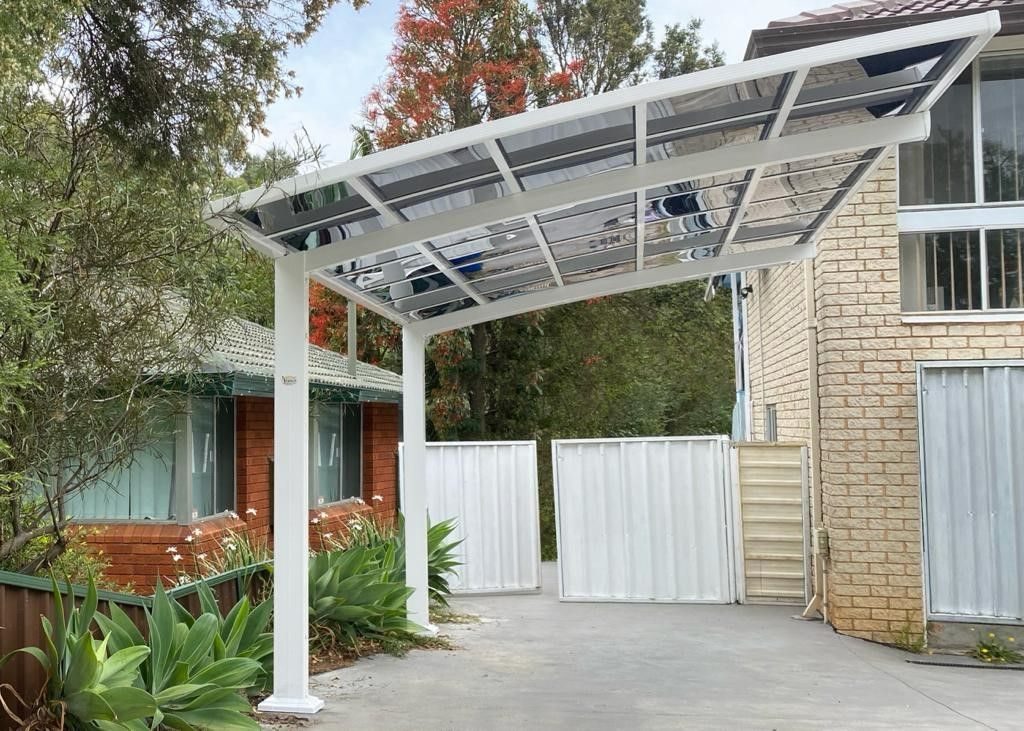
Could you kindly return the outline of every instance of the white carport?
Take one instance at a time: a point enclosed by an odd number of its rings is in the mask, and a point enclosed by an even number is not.
[[[322,169],[211,204],[210,225],[233,228],[251,245],[276,260],[275,466],[275,693],[260,706],[264,710],[314,713],[323,703],[308,693],[307,569],[308,279],[313,279],[403,326],[405,472],[403,508],[407,537],[408,616],[419,625],[429,626],[426,562],[424,343],[434,333],[573,301],[723,273],[764,268],[813,257],[816,237],[894,145],[928,137],[928,109],[999,28],[999,13],[991,12],[811,48],[628,88],[483,124]]]

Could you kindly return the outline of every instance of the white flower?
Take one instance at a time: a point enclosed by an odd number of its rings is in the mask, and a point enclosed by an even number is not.
[[[206,553],[201,553],[197,555],[197,559],[200,560],[205,560],[206,556]]]
[[[239,515],[234,511],[230,510],[227,510],[226,513],[227,516],[233,519],[239,519]]]
[[[188,543],[192,543],[194,539],[193,535],[189,534],[183,539]]]
[[[333,535],[333,533],[331,532],[328,532],[323,534],[325,539],[330,539]]]
[[[353,525],[351,525],[351,529],[355,531],[360,531],[364,528],[361,524],[357,523]]]
[[[325,512],[320,512],[319,515],[320,518],[325,520],[329,517],[327,513]]]
[[[175,546],[170,546],[166,548],[165,553],[177,554],[178,550]]]
[[[183,586],[189,583],[190,583],[189,577],[184,575],[181,575],[178,580],[178,585]]]
[[[246,514],[255,516],[256,514],[257,516],[257,509],[253,508],[254,507],[250,507],[245,510]]]
[[[317,524],[320,522],[319,518],[317,518],[315,517],[310,520],[311,524]]]
[[[384,501],[384,497],[380,495],[373,495],[372,498],[373,501],[383,502]]]
[[[232,542],[230,537],[226,537],[221,540],[222,545],[226,545]]]
[[[365,502],[361,497],[357,497],[353,499],[355,500],[354,501],[359,504],[365,504]]]
[[[227,550],[232,551],[236,549],[236,545],[233,543],[229,543],[225,546]]]
[[[179,561],[183,558],[180,554],[176,553],[172,556],[174,562],[178,562]]]
[[[197,537],[203,534],[202,530],[200,528],[196,528],[192,530],[192,535]]]

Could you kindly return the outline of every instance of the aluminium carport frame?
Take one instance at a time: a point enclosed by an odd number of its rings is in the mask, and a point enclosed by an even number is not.
[[[814,257],[816,237],[898,143],[923,140],[929,134],[929,108],[1000,28],[998,12],[990,11],[725,66],[552,106],[376,153],[210,204],[209,225],[238,233],[247,244],[275,259],[275,329],[274,476],[275,494],[274,691],[259,709],[295,713],[315,713],[324,703],[309,693],[308,660],[308,314],[308,283],[311,278],[403,327],[404,512],[409,619],[429,630],[426,551],[424,347],[431,334],[575,301],[724,273],[767,268]],[[509,155],[508,142],[536,134],[537,150],[610,132],[585,125],[631,110],[631,163],[592,167],[555,169],[554,178],[532,188]],[[683,184],[693,201],[707,200],[697,183],[731,174],[738,187],[726,221],[716,228],[703,217],[698,229],[649,240],[652,192]],[[635,213],[614,220],[618,233],[560,258],[545,228],[557,210],[594,208],[599,201],[633,195]],[[868,151],[855,159],[850,178],[823,191],[831,196],[821,210],[800,213],[801,190],[767,200],[758,198],[759,183],[781,177],[772,170],[797,170],[801,162]],[[388,199],[387,186],[437,175],[437,160],[449,154],[463,163],[469,151],[488,169],[490,192],[479,201],[475,190],[444,188],[428,191],[427,216],[413,215],[398,196]],[[665,137],[658,110],[678,112],[681,101],[719,92],[749,113],[685,128],[683,137]],[[895,60],[936,48],[933,65],[879,73],[830,89],[847,89],[841,100],[806,82],[824,67],[865,67],[890,53]],[[512,223],[535,245],[535,266],[491,277],[479,275],[498,238]],[[750,103],[759,101],[760,132],[753,140],[721,138],[713,149],[684,150],[687,140],[707,129],[733,129],[751,118]],[[346,202],[362,206],[362,217],[343,234],[336,207],[338,189]],[[384,260],[404,262],[387,292],[380,288],[386,276],[365,265]],[[739,92],[770,78],[779,79],[770,103]],[[467,254],[463,240],[455,257],[452,239],[480,232],[492,237]],[[753,224],[752,208],[777,206],[776,225]],[[788,121],[814,119],[809,131],[787,128]],[[669,264],[650,253],[657,245],[675,257]],[[414,284],[429,278],[438,287],[416,294]],[[810,222],[797,230],[784,230],[783,221]],[[905,94],[895,106],[885,106],[897,91]],[[706,109],[668,117],[693,119]],[[377,228],[363,225],[369,215]]]

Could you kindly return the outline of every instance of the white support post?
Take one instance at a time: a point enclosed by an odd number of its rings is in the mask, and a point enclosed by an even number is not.
[[[427,551],[426,459],[425,360],[425,337],[406,326],[403,330],[402,366],[403,370],[403,488],[401,504],[404,521],[406,556],[406,584],[414,590],[407,602],[407,618],[432,634],[437,631],[429,622]]]
[[[260,711],[311,714],[323,708],[323,701],[309,694],[308,659],[308,479],[309,397],[307,356],[308,350],[308,284],[303,254],[295,254],[275,259],[274,477],[274,551],[275,555],[274,592],[274,693],[259,705]]]

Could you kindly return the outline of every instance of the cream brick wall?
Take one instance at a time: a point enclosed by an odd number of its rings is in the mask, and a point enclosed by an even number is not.
[[[778,441],[809,443],[809,382],[807,348],[807,318],[802,263],[794,264],[748,274],[747,283],[753,286],[753,293],[748,299],[748,350],[749,378],[751,393],[751,417],[752,439],[764,440],[764,415],[766,405],[776,404]]]
[[[830,620],[838,631],[875,640],[892,642],[900,632],[922,632],[924,619],[922,568],[916,372],[917,361],[1024,358],[1024,327],[1022,323],[948,324],[903,324],[900,313],[895,165],[890,159],[865,185],[821,238],[815,262],[815,308],[817,313],[823,510],[830,538],[828,594]],[[755,435],[763,435],[760,404],[778,402],[780,438],[807,440],[807,396],[806,323],[800,267],[791,265],[751,278],[761,308],[749,305],[750,376]]]

